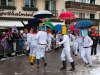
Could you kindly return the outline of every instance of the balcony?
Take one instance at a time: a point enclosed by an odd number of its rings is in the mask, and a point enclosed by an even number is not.
[[[55,17],[59,16],[58,15],[58,10],[47,10],[50,11],[53,15]]]
[[[65,8],[69,8],[82,9],[89,10],[100,11],[100,5],[89,4],[87,3],[74,2],[70,1],[66,1],[65,4]]]

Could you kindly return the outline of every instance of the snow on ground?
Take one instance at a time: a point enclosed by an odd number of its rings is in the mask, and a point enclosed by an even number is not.
[[[92,56],[92,60],[95,62],[93,63],[98,62],[98,64],[96,66],[95,64],[96,68],[91,69],[90,74],[86,74],[89,75],[100,75],[100,53],[99,53],[96,55]]]

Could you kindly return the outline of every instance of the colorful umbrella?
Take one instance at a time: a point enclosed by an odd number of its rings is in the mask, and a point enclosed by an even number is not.
[[[76,23],[75,28],[86,29],[92,27],[92,25],[95,23],[93,21],[89,20],[82,20]]]
[[[69,29],[73,31],[75,28],[74,29],[75,24],[73,22],[69,28]]]
[[[40,10],[38,11],[32,16],[38,19],[45,18],[47,18],[53,16],[53,15],[50,11],[46,10]]]
[[[74,28],[74,27],[76,23],[71,23],[71,26],[68,28],[78,34],[80,33],[80,29],[76,28]]]
[[[62,25],[60,24],[56,24],[58,25],[55,25],[54,29],[57,31],[62,31]]]
[[[54,29],[54,25],[50,22],[46,22],[44,23],[52,29]]]
[[[29,19],[28,22],[28,24],[33,26],[34,25],[35,26],[39,24],[40,23],[42,23],[42,21],[38,19],[34,18],[33,19]]]
[[[75,19],[75,17],[73,13],[71,12],[63,12],[59,15],[58,19],[64,20],[68,20]]]

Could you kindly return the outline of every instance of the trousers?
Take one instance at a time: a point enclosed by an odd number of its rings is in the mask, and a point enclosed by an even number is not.
[[[45,51],[46,45],[40,45],[38,44],[36,52],[36,59],[41,59],[39,58],[45,57]]]
[[[36,44],[32,44],[31,42],[30,47],[30,56],[36,56],[37,45]]]
[[[91,53],[91,48],[90,47],[88,48],[83,48],[81,55],[82,58],[85,63],[89,63],[90,66],[92,66],[92,62]]]
[[[48,47],[47,46],[46,51],[52,50],[51,49],[51,40],[48,40],[48,45],[47,43]]]
[[[67,56],[69,62],[73,62],[73,60],[71,56],[70,49],[69,45],[68,47],[64,48],[63,49],[61,55],[61,60],[64,61],[65,61],[65,56]]]
[[[74,53],[77,54],[78,50],[78,43],[79,42],[75,41],[74,40],[72,48]]]

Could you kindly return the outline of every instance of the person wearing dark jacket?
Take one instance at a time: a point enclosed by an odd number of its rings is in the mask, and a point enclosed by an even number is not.
[[[93,54],[96,55],[97,53],[97,48],[98,40],[98,36],[93,36],[91,37],[93,41],[93,43],[91,53],[92,56]]]

